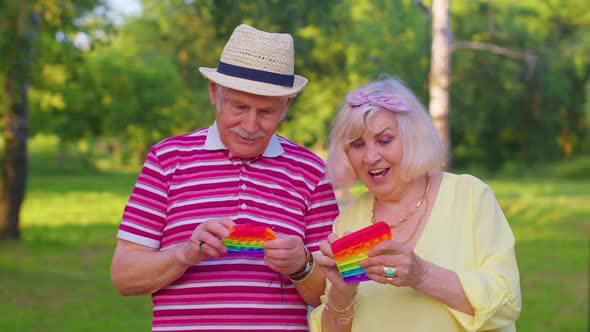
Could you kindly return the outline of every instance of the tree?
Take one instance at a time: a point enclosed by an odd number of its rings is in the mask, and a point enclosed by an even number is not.
[[[0,64],[0,73],[3,77],[3,102],[0,106],[4,119],[3,137],[4,141],[4,155],[0,195],[0,238],[18,239],[20,235],[19,228],[19,218],[21,206],[25,197],[28,161],[27,152],[27,141],[29,133],[29,88],[32,82],[34,67],[39,65],[40,56],[36,49],[42,40],[50,40],[57,44],[55,34],[56,30],[66,31],[75,27],[74,21],[99,4],[100,0],[61,1],[57,0],[29,1],[0,1],[0,53],[6,55]]]
[[[450,74],[450,68],[453,36],[450,25],[450,0],[434,0],[432,6],[432,35],[431,66],[429,78],[429,111],[442,141],[447,151],[451,148],[449,121],[449,96]]]
[[[9,43],[14,46],[6,49],[6,69],[4,87],[5,112],[4,117],[4,140],[5,146],[2,179],[0,190],[0,238],[11,238],[16,239],[20,237],[18,225],[21,205],[25,196],[25,191],[27,172],[28,105],[27,97],[30,81],[35,42],[38,34],[39,14],[35,12],[29,0],[28,1],[10,2],[5,5],[5,20],[7,29],[13,32],[12,39]]]

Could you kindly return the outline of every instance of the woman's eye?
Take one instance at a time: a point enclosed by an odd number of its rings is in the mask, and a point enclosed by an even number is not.
[[[391,143],[392,142],[392,138],[388,137],[387,138],[383,138],[379,140],[379,143],[382,145],[386,145]]]
[[[350,145],[351,147],[355,149],[359,149],[363,147],[364,146],[364,142],[362,141],[353,141]]]

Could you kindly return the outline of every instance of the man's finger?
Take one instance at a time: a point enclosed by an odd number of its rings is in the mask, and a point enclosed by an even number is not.
[[[222,239],[230,236],[230,232],[228,228],[226,228],[230,226],[226,226],[220,221],[216,222],[211,222],[207,224],[206,230],[213,234],[219,238]],[[225,223],[229,224],[227,221]]]
[[[264,241],[262,245],[266,249],[291,249],[296,248],[299,244],[303,245],[303,241],[298,236],[281,234],[277,239]]]
[[[227,217],[226,217],[224,218],[219,219],[219,223],[227,228],[228,227],[237,225],[236,224],[231,218]]]

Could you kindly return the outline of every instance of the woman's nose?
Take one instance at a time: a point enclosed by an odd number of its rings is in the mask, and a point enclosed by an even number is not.
[[[367,164],[373,164],[380,160],[381,158],[381,156],[378,150],[372,147],[368,147],[363,159],[363,161]]]

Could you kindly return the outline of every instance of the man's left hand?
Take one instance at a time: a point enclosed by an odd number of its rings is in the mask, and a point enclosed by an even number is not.
[[[303,241],[300,237],[293,235],[277,234],[277,239],[265,241],[263,245],[265,254],[265,263],[273,270],[284,275],[292,275],[301,269],[306,262],[306,253]]]

